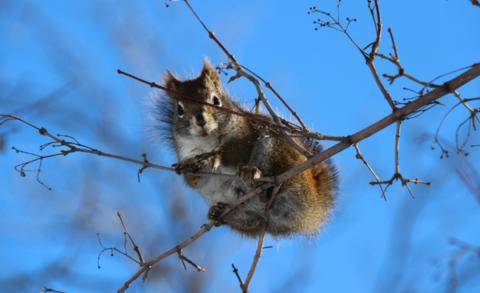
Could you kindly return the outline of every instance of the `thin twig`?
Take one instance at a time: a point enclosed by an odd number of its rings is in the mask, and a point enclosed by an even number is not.
[[[198,100],[156,83],[147,80],[119,69],[118,68],[117,73],[123,75],[150,86],[150,87],[160,89],[167,92],[172,93],[174,97],[182,100],[195,103],[214,108],[221,111],[246,118],[255,122],[283,131],[302,134],[306,137],[314,138],[320,140],[325,140],[340,141],[344,139],[344,137],[340,137],[324,135],[306,130],[301,130],[295,125],[293,123],[281,118],[276,115],[276,121],[272,121],[268,118],[245,111],[238,111],[216,105]],[[241,70],[239,74],[243,75],[248,74]],[[263,96],[263,92],[259,92],[259,97]],[[259,86],[258,80],[255,86]]]
[[[267,182],[262,184],[235,201],[228,206],[221,216],[224,217],[239,205],[268,188],[275,186],[312,167],[322,162],[328,158],[365,139],[414,112],[440,98],[450,93],[444,86],[433,90],[408,104],[404,107],[353,134],[346,139],[315,155],[303,163],[292,168],[275,177],[274,180],[275,184]],[[146,261],[140,269],[125,282],[118,292],[123,292],[136,280],[141,276],[146,274],[153,266],[161,260],[175,253],[191,244],[214,227],[215,222],[209,222],[193,235],[176,246],[168,250],[149,261]],[[448,81],[448,88],[455,90],[474,79],[480,76],[480,64],[474,64],[468,70],[456,77]],[[40,128],[18,117],[10,115],[2,115],[0,118],[0,125],[7,120],[18,120],[27,125],[39,131],[40,134],[51,138],[56,141],[59,138],[53,136],[44,128]],[[144,161],[126,160],[138,164],[143,165]],[[93,150],[85,153],[97,154]],[[117,156],[109,156],[114,158]]]
[[[65,137],[73,138],[67,135],[58,135],[56,136],[50,133],[46,128],[37,126],[16,115],[8,115],[0,114],[0,125],[8,121],[14,120],[20,122],[25,125],[38,131],[39,134],[51,139],[52,141],[42,145],[41,150],[48,146],[53,147],[65,147],[67,150],[61,150],[57,153],[45,155],[40,155],[19,150],[14,148],[15,151],[35,156],[35,159],[30,160],[17,165],[15,168],[23,177],[25,174],[25,167],[35,162],[50,158],[69,155],[69,154],[78,152],[91,154],[99,156],[111,158],[136,164],[141,166],[141,169],[136,173],[138,174],[142,173],[141,171],[147,168],[151,168],[165,171],[176,172],[175,168],[159,165],[146,160],[146,154],[142,154],[143,160],[135,159],[119,155],[106,152],[80,143],[74,139],[68,140],[61,137]],[[227,174],[212,172],[199,172],[201,171],[192,173],[186,172],[187,175],[206,176],[216,176],[228,178],[238,178],[238,174]],[[272,182],[273,178],[263,177],[255,180],[262,182]]]
[[[426,181],[420,180],[416,178],[414,179],[405,178],[400,171],[399,154],[400,138],[400,134],[403,120],[398,120],[396,123],[396,127],[394,151],[394,162],[395,166],[394,169],[394,173],[391,179],[383,181],[370,182],[371,185],[386,185],[385,190],[387,190],[389,186],[391,186],[394,182],[398,180],[401,182],[402,186],[406,188],[411,197],[414,198],[414,194],[410,188],[409,183],[420,184],[430,185],[431,183]]]
[[[200,17],[189,1],[190,0],[182,0],[187,6],[190,11],[203,28],[208,34],[210,39],[212,39],[215,43],[224,53],[227,57],[233,64],[237,74],[242,71],[244,72],[243,76],[250,76],[249,80],[260,78],[265,85],[281,102],[292,114],[298,121],[304,130],[307,130],[306,126],[298,114],[294,111],[292,107],[288,105],[286,101],[273,87],[270,83],[266,81],[257,74],[250,69],[240,64],[240,63],[228,49],[224,45],[217,37],[212,30],[210,30],[203,20]],[[232,80],[236,78],[230,79]],[[240,75],[237,76],[240,77]]]
[[[129,233],[121,215],[120,212],[117,211],[117,216],[119,219],[121,223],[122,227],[124,231],[124,236],[125,234],[128,238],[132,246],[132,248],[138,256],[139,264],[142,265],[144,264],[144,259],[141,252],[139,247],[135,242],[133,238],[130,233]]]
[[[380,184],[380,179],[376,173],[368,162],[363,155],[360,150],[358,146],[358,144],[353,144],[354,147],[356,151],[356,158],[361,160],[366,167],[367,167],[369,171],[375,179],[378,185],[381,190],[382,194],[382,198],[385,200],[387,200],[384,187]]]
[[[264,238],[266,230],[265,224],[262,230],[259,235],[256,251],[251,265],[247,276],[244,283],[243,284],[242,289],[244,293],[247,293],[258,263],[260,259],[263,248]]]
[[[180,260],[181,260],[185,270],[187,270],[186,267],[185,262],[186,262],[196,269],[199,272],[205,272],[205,268],[204,268],[193,261],[189,258],[184,255],[183,249],[181,249],[177,251],[177,254]]]

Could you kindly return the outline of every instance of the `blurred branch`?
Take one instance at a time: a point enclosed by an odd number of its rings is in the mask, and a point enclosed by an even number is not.
[[[448,292],[455,292],[458,288],[458,282],[456,270],[459,260],[463,257],[468,254],[473,254],[480,258],[480,246],[473,246],[455,238],[451,238],[450,243],[457,248],[456,252],[452,256],[449,261],[449,273]]]
[[[67,292],[57,290],[52,288],[47,287],[43,287],[43,289],[38,292],[42,293],[46,293],[48,292],[55,293],[65,293]]]
[[[275,184],[269,183],[264,183],[230,204],[220,217],[223,218],[235,208],[243,202],[272,186],[277,186],[283,182],[323,161],[339,152],[344,150],[354,144],[378,132],[392,124],[403,119],[407,115],[432,102],[448,94],[453,90],[458,88],[474,79],[480,75],[480,64],[473,64],[470,69],[445,83],[445,86],[438,88],[419,98],[409,103],[404,107],[350,136],[348,142],[343,141],[315,155],[303,163],[275,177],[274,180]],[[10,120],[17,120],[28,126],[37,130],[41,135],[52,139],[51,144],[68,147],[66,151],[78,151],[123,160],[144,166],[145,162],[140,160],[136,160],[102,152],[84,145],[75,140],[66,141],[49,133],[45,128],[38,127],[16,116],[10,115],[1,115],[0,125]],[[118,290],[123,293],[137,278],[146,273],[157,263],[161,260],[169,256],[178,252],[192,243],[214,227],[215,223],[211,221],[191,237],[149,261],[146,261],[139,271],[126,281],[123,287]],[[156,169],[166,169],[172,172],[171,168],[160,166]],[[399,133],[399,123],[397,123],[397,128]]]

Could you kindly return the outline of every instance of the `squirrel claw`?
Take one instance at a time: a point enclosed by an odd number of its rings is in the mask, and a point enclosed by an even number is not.
[[[245,181],[252,181],[261,177],[262,173],[260,169],[255,166],[243,165],[245,166],[240,166],[239,169],[238,175]]]
[[[227,207],[228,205],[224,203],[220,202],[219,202],[214,205],[210,207],[208,214],[208,219],[214,221],[215,226],[220,226],[226,223],[224,221],[221,217],[221,216]]]

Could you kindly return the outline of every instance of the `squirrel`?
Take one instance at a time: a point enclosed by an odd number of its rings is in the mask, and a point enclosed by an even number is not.
[[[157,102],[157,118],[164,132],[164,136],[169,138],[178,158],[178,163],[173,165],[178,173],[189,173],[183,175],[186,183],[202,195],[210,207],[208,218],[215,221],[218,225],[225,224],[244,235],[254,237],[264,230],[272,236],[313,235],[319,232],[329,218],[334,205],[337,183],[337,171],[330,161],[324,161],[284,182],[273,194],[273,187],[253,197],[234,209],[221,220],[219,217],[228,204],[262,184],[254,180],[264,176],[275,176],[307,160],[307,158],[286,141],[282,134],[271,127],[262,126],[258,121],[273,121],[267,115],[250,113],[234,102],[223,87],[220,76],[206,59],[201,73],[197,78],[183,81],[167,70],[164,81],[168,93]],[[294,139],[297,143],[312,153],[321,152],[321,147],[304,139]],[[208,176],[195,175],[195,172],[215,172],[239,175],[235,177]],[[226,110],[232,110],[246,115],[238,115]],[[258,119],[249,119],[252,115]]]

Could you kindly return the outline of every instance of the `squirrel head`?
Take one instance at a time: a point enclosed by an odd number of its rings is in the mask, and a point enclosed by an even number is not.
[[[165,86],[171,91],[166,91],[172,106],[172,130],[174,134],[187,136],[188,135],[202,137],[207,137],[211,135],[218,135],[231,118],[231,114],[221,110],[201,103],[206,103],[221,107],[232,109],[236,108],[234,104],[225,92],[222,85],[220,77],[216,71],[206,59],[201,74],[196,78],[189,80],[180,80],[169,71],[167,71],[165,79]],[[195,100],[201,102],[196,104]]]

